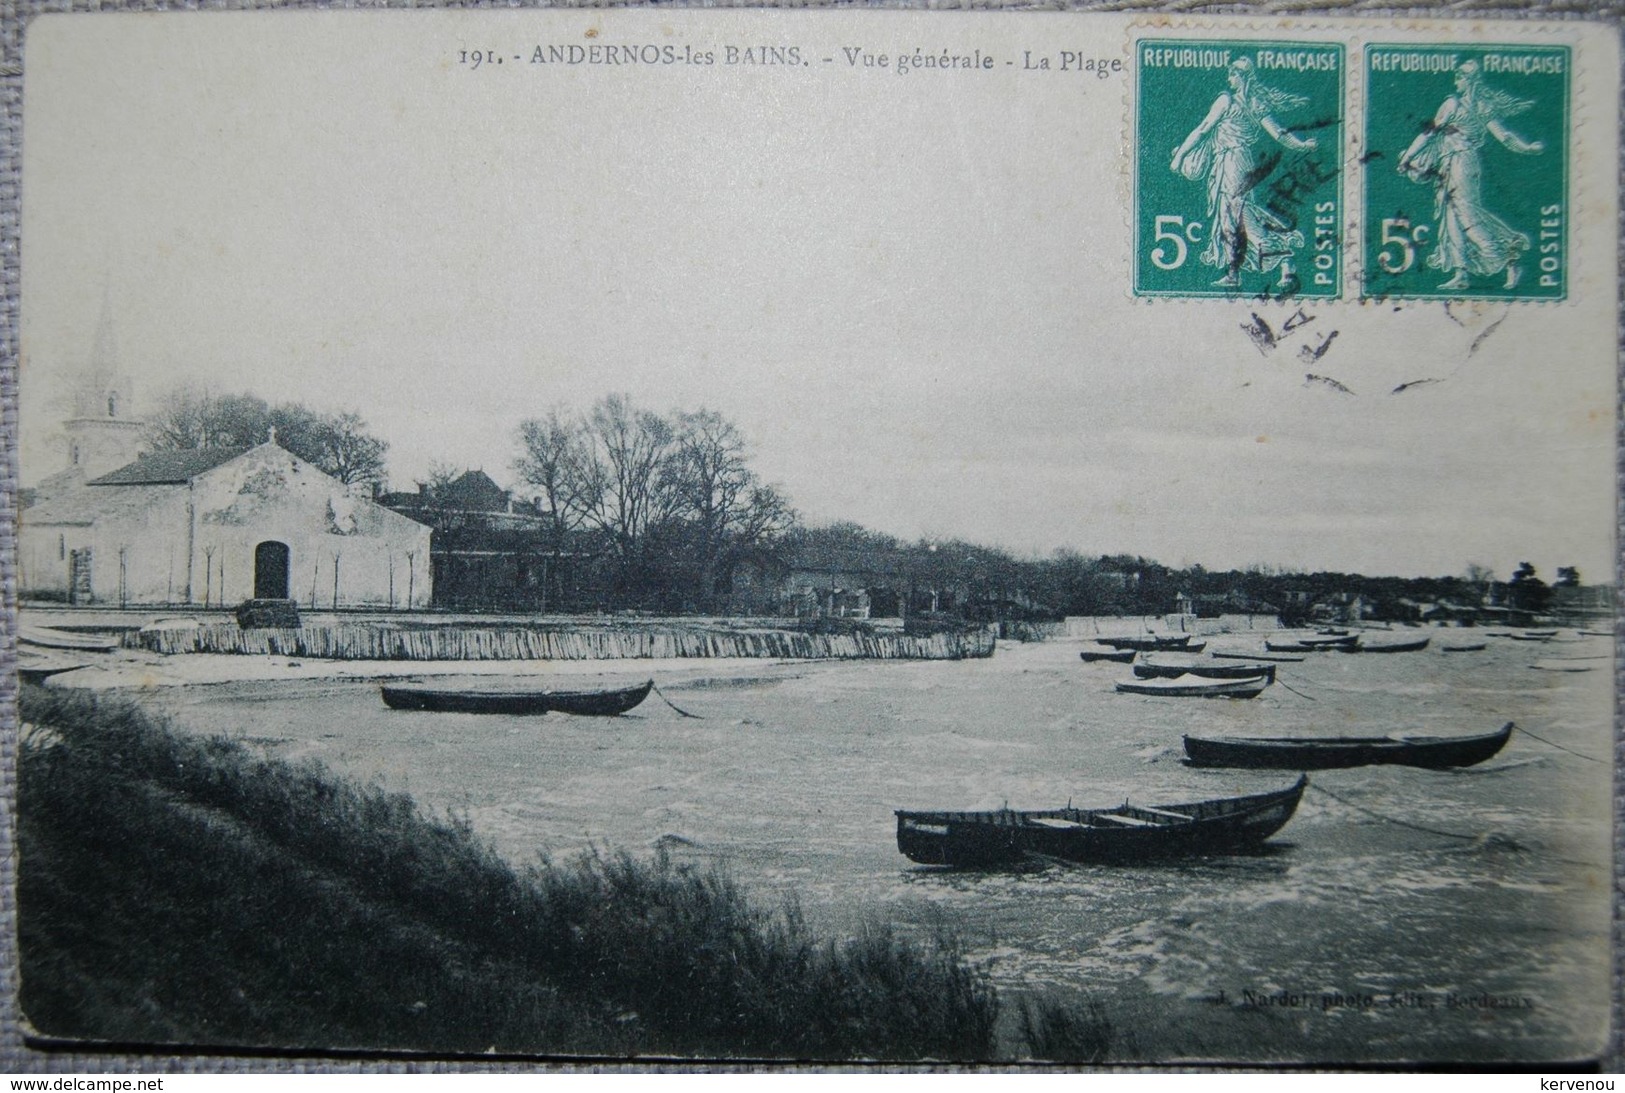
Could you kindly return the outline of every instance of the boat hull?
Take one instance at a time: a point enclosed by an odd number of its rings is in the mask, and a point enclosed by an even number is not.
[[[17,640],[20,644],[42,648],[83,652],[110,652],[119,647],[119,641],[116,637],[59,630],[39,626],[23,625],[18,628]]]
[[[644,700],[654,686],[650,681],[636,687],[605,691],[490,691],[386,685],[381,687],[382,700],[392,709],[404,710],[536,716],[554,712],[583,716],[615,716],[633,709]]]
[[[38,684],[51,676],[72,671],[88,666],[89,661],[78,661],[59,659],[46,656],[37,656],[19,652],[16,666],[18,678],[23,682]]]
[[[1117,649],[1148,652],[1162,650],[1190,649],[1193,635],[1177,635],[1177,636],[1105,637],[1096,639],[1097,643]]]
[[[1132,648],[1125,650],[1104,650],[1100,651],[1090,650],[1080,651],[1079,656],[1085,662],[1100,662],[1129,663],[1133,661],[1137,654]]]
[[[1447,769],[1471,766],[1491,758],[1504,747],[1515,725],[1509,722],[1498,732],[1468,737],[1372,738],[1256,738],[1204,738],[1184,736],[1184,745],[1191,766],[1255,769],[1306,770],[1341,769],[1371,765],[1401,765],[1432,769]]]
[[[1185,697],[1250,699],[1258,696],[1269,684],[1269,680],[1262,676],[1255,675],[1244,679],[1206,679],[1184,676],[1174,679],[1120,680],[1115,685],[1117,692],[1158,697]]]
[[[1427,649],[1431,639],[1425,638],[1408,642],[1371,645],[1362,644],[1350,646],[1338,647],[1340,651],[1377,654],[1413,652]]]
[[[1132,669],[1135,676],[1144,679],[1170,679],[1185,675],[1205,679],[1233,680],[1260,677],[1271,683],[1275,682],[1276,665],[1269,663],[1247,663],[1225,664],[1201,663],[1188,665],[1142,662],[1134,665]]]
[[[579,716],[616,716],[634,708],[645,700],[653,688],[653,682],[649,681],[636,687],[610,691],[552,692],[548,695],[549,711]]]
[[[1195,855],[1242,852],[1259,846],[1291,820],[1307,784],[1305,776],[1290,788],[1263,794],[1174,805],[1096,810],[1065,809],[1028,812],[896,812],[898,850],[919,864],[956,867],[982,867],[1012,864],[1035,858],[1088,863],[1129,863]]]
[[[1280,655],[1272,655],[1257,653],[1243,653],[1213,652],[1212,657],[1221,659],[1259,661],[1275,663],[1303,663],[1306,658],[1302,656]]]
[[[1280,642],[1265,640],[1265,648],[1271,652],[1316,652],[1337,649],[1352,649],[1358,645],[1359,639],[1357,634],[1345,637],[1329,637]]]

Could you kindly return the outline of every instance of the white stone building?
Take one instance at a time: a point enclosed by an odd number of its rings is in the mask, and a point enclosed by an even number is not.
[[[58,481],[21,515],[18,540],[20,592],[78,603],[231,606],[250,598],[292,598],[303,608],[362,607],[427,607],[431,598],[430,528],[352,493],[348,487],[277,445],[274,440],[249,448],[158,452],[81,483]]]

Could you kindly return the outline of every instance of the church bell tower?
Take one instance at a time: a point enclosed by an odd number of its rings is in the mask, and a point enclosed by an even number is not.
[[[133,389],[130,379],[119,371],[109,298],[105,295],[90,358],[75,384],[72,415],[63,423],[66,468],[81,480],[90,480],[130,463],[143,453],[144,422],[134,416]]]

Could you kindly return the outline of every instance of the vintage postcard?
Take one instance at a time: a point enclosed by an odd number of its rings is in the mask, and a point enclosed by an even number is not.
[[[574,9],[53,14],[24,26],[15,587],[15,999],[23,1068],[96,1052],[364,1051],[557,1060],[1228,1065],[1551,1066],[1618,1059],[1612,1002],[1619,41],[1613,26],[1563,22],[987,12]]]

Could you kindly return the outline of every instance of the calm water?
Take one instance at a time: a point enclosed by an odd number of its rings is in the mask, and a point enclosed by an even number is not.
[[[1319,654],[1280,669],[1280,683],[1255,701],[1160,699],[1112,693],[1127,666],[1081,664],[1075,641],[1003,646],[991,661],[951,663],[703,663],[660,674],[662,689],[701,720],[683,718],[655,697],[622,719],[515,718],[388,711],[368,683],[246,684],[154,692],[153,701],[196,730],[227,731],[284,758],[316,757],[340,772],[409,792],[432,811],[462,810],[513,861],[603,846],[721,862],[764,904],[794,897],[814,926],[833,935],[865,919],[922,931],[951,924],[1009,997],[1036,990],[1106,1002],[1118,1029],[1114,1058],[1165,1060],[1550,1060],[1599,1052],[1607,1022],[1610,769],[1518,733],[1493,761],[1458,773],[1376,768],[1319,773],[1297,816],[1261,854],[1141,868],[1058,866],[1027,872],[953,873],[913,866],[894,849],[893,808],[1045,807],[1192,800],[1289,784],[1292,775],[1194,770],[1180,763],[1182,733],[1479,733],[1512,719],[1548,740],[1601,760],[1610,756],[1611,662],[1579,675],[1530,670],[1535,659],[1608,655],[1606,639],[1536,646],[1494,638],[1484,653],[1364,655]],[[570,686],[643,679],[648,667],[620,661],[601,677],[572,676]],[[1258,647],[1256,638],[1218,638],[1211,649]]]

